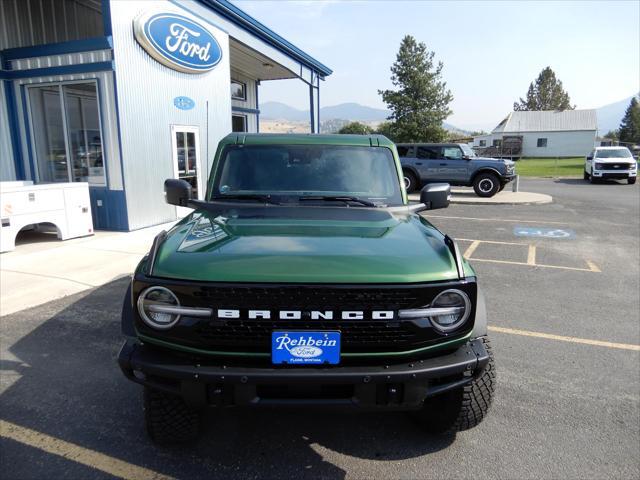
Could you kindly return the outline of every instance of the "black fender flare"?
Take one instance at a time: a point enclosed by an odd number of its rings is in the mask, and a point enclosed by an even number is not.
[[[132,287],[130,282],[128,287],[123,301],[121,317],[121,330],[122,334],[128,337],[136,337],[136,334],[134,326],[134,316],[132,298]]]
[[[420,175],[415,167],[407,165],[402,165],[401,167],[404,173],[405,170],[410,172],[415,176],[419,183],[423,182],[420,176]]]

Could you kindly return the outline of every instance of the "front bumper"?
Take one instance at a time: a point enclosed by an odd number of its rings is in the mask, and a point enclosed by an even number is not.
[[[592,176],[596,178],[609,179],[620,179],[635,178],[637,175],[637,170],[597,170],[593,169]]]
[[[506,174],[502,176],[502,183],[507,183],[514,180],[516,176],[516,173],[514,172],[510,174]]]
[[[202,365],[168,352],[144,345],[130,339],[125,342],[119,354],[118,362],[125,376],[134,382],[181,396],[192,407],[256,405],[347,405],[374,408],[411,409],[420,407],[425,398],[466,385],[482,373],[489,360],[489,356],[481,339],[470,340],[455,351],[431,358],[404,363],[372,366],[301,368],[229,367],[222,365]]]

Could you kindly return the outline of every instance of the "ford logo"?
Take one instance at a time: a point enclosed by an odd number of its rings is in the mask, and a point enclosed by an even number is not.
[[[213,69],[220,61],[222,57],[222,50],[215,38],[205,27],[184,16],[172,13],[142,14],[134,20],[134,32],[136,40],[153,58],[172,69],[187,73],[202,73]]]
[[[195,104],[195,103],[191,98],[184,96],[174,97],[174,106],[181,110],[189,110],[194,108]]]
[[[323,350],[317,347],[311,346],[297,346],[299,347],[294,347],[290,349],[290,353],[295,357],[302,358],[314,358],[323,354]]]

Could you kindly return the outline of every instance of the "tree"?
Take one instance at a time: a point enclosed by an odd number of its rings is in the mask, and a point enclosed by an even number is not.
[[[435,142],[443,140],[446,136],[446,132],[442,127],[442,123],[452,112],[448,106],[454,98],[441,77],[443,62],[434,63],[434,52],[428,50],[424,43],[418,43],[413,36],[407,35],[402,40],[396,59],[391,68],[391,80],[396,90],[379,90],[378,92],[391,111],[391,115],[387,119],[391,121],[391,131],[396,142]]]
[[[571,105],[570,98],[567,92],[565,92],[561,81],[557,79],[555,74],[550,67],[546,67],[541,72],[535,81],[531,83],[527,92],[526,100],[521,98],[519,102],[515,102],[513,107],[515,111],[560,110],[571,110],[575,109],[575,105]]]
[[[619,131],[619,138],[620,142],[636,144],[640,144],[640,105],[635,95],[631,100],[620,125]]]
[[[373,129],[369,126],[365,124],[355,121],[356,122],[351,122],[345,125],[337,131],[340,134],[356,134],[367,135],[373,133]]]
[[[386,136],[386,137],[395,142],[399,142],[396,138],[396,134],[394,130],[394,125],[388,121],[379,123],[374,133]]]
[[[605,134],[603,138],[605,138],[614,141],[618,141],[619,139],[619,134],[618,130],[611,130]]]

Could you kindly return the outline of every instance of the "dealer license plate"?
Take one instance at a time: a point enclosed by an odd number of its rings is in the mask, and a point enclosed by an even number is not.
[[[315,332],[313,331],[274,331],[272,334],[272,362],[275,364],[289,364],[306,365],[329,364],[338,364],[340,361],[340,332],[334,331]]]

